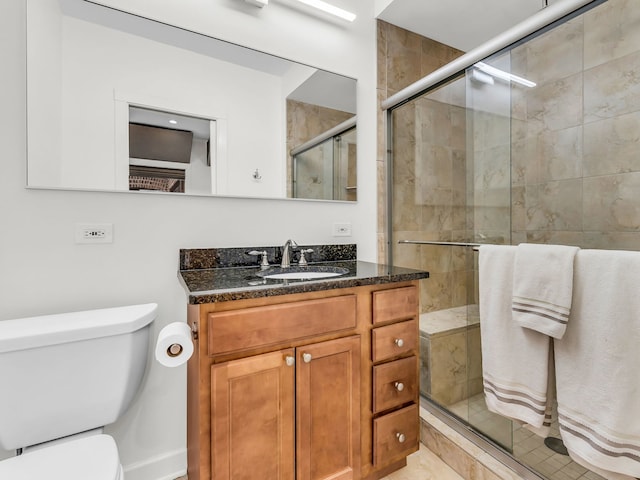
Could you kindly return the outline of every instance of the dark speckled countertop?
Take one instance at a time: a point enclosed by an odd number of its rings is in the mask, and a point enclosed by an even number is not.
[[[230,251],[242,258],[245,252],[255,248],[181,250],[179,278],[187,294],[189,304],[201,304],[290,294],[369,285],[418,280],[429,277],[428,272],[348,259],[355,256],[355,245],[347,245],[336,254],[336,246],[315,246],[314,251],[320,262],[309,261],[310,267],[325,266],[346,268],[349,272],[337,277],[309,280],[278,280],[261,278],[257,274],[264,271],[258,266],[255,258],[250,259],[253,265],[244,265],[237,261],[232,262],[220,261]],[[277,247],[258,247],[257,250],[273,249],[274,258],[270,258],[271,268],[279,268]],[[327,250],[332,253],[324,255]],[[340,258],[333,261],[329,258]],[[196,263],[189,260],[197,259]],[[235,266],[225,266],[231,264]]]

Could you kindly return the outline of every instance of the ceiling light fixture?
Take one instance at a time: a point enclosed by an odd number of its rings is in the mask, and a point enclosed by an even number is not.
[[[356,15],[352,13],[327,3],[321,0],[296,0],[302,3],[311,6],[320,10],[338,17],[351,22],[355,21]]]
[[[479,63],[474,64],[474,67],[483,72],[497,78],[507,81],[513,82],[531,88],[535,87],[537,84],[531,81],[504,71],[497,68],[489,65],[482,62],[477,62]]]
[[[169,123],[173,125],[176,125],[178,122],[176,120],[172,119],[168,121],[170,122]]]

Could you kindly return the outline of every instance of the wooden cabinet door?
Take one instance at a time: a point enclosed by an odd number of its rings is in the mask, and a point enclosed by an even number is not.
[[[360,336],[354,336],[300,347],[296,350],[297,445],[297,473],[296,480],[359,480],[361,460],[360,455]]]
[[[295,471],[294,412],[295,369],[293,348],[211,366],[211,422],[212,480],[293,480]]]

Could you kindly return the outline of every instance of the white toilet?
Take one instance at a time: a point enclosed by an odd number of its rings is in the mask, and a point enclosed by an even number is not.
[[[117,448],[113,438],[102,433],[102,427],[116,421],[127,409],[139,388],[147,365],[150,327],[157,314],[157,304],[144,304],[124,307],[0,321],[0,448],[7,450],[22,450],[22,454],[0,462],[0,479],[23,480],[124,480]]]

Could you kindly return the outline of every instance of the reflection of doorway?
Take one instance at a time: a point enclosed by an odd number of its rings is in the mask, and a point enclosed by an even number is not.
[[[226,118],[204,109],[201,105],[142,94],[115,92],[114,113],[115,125],[115,189],[121,191],[130,191],[130,170],[132,166],[163,169],[182,170],[184,177],[178,176],[173,171],[171,178],[183,181],[183,194],[192,195],[225,194],[227,173],[227,141]],[[174,158],[159,158],[155,155],[130,154],[130,123],[167,130],[186,131],[192,135],[190,146],[191,150],[186,160],[178,161]],[[134,187],[139,186],[136,180]]]
[[[160,191],[175,193],[208,194],[212,193],[209,145],[211,136],[211,120],[147,108],[129,106],[128,153],[129,162],[128,190]]]
[[[129,177],[129,190],[134,191],[158,191],[176,193],[185,193],[185,171],[178,169],[172,169],[156,167],[148,167],[131,165]]]

